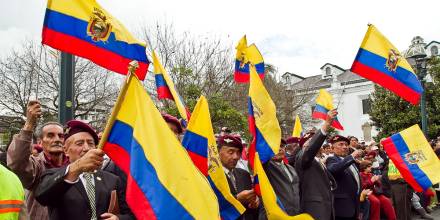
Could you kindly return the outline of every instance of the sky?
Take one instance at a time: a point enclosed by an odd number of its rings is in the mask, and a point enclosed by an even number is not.
[[[327,63],[331,63],[346,69],[350,68],[367,28],[367,23],[372,23],[401,51],[408,48],[413,37],[418,35],[424,38],[425,42],[440,41],[440,0],[372,0],[366,1],[344,0],[310,0],[306,1],[284,0],[224,0],[218,1],[202,0],[97,0],[102,6],[134,33],[142,25],[153,25],[157,23],[172,23],[178,33],[187,32],[200,36],[220,38],[229,45],[234,46],[245,33],[249,43],[256,43],[263,55],[265,62],[275,65],[279,73],[290,72],[303,76],[320,75],[320,67]],[[41,41],[41,31],[47,0],[0,0],[0,57],[6,56],[13,49],[17,49],[26,40]]]

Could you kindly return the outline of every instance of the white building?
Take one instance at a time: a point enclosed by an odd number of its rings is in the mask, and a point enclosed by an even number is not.
[[[310,101],[304,105],[298,113],[303,118],[311,118],[312,112],[319,89],[325,89],[333,95],[334,101],[334,105],[339,111],[338,119],[344,127],[344,131],[339,131],[340,134],[345,136],[352,135],[358,137],[360,140],[369,141],[378,133],[373,126],[368,113],[370,109],[370,101],[369,97],[374,90],[374,83],[358,75],[351,72],[350,69],[344,69],[336,65],[330,63],[326,63],[320,68],[321,74],[308,77],[304,77],[288,72],[282,75],[282,79],[289,89],[297,91],[299,95],[307,95]],[[433,41],[424,46],[428,57],[439,55],[440,42]],[[319,126],[322,122],[319,120],[313,120],[309,123],[304,123],[303,127],[306,129]],[[416,40],[424,40],[419,37],[415,37],[412,42]]]

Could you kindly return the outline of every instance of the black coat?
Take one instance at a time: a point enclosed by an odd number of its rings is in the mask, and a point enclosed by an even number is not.
[[[355,164],[354,158],[350,155],[343,159],[337,156],[333,156],[328,158],[326,162],[327,168],[331,172],[337,183],[337,188],[333,191],[334,197],[334,201],[335,213],[336,217],[342,217],[349,218],[358,216],[360,199],[360,187],[357,182],[354,175],[358,175],[357,176],[360,182],[361,179],[357,170],[355,174],[349,169],[350,165]]]
[[[288,171],[292,177],[292,182],[281,165],[271,160],[266,163],[263,166],[267,176],[275,192],[283,207],[288,215],[296,215],[300,213],[300,208],[299,185],[299,179],[297,174],[293,167],[287,164],[286,165]],[[259,218],[261,220],[267,220],[267,215],[263,205],[260,205]]]
[[[253,189],[253,186],[250,174],[246,171],[242,169],[238,168],[235,168],[233,174],[236,181],[237,190],[235,190],[229,177],[226,175],[231,192],[234,197],[236,197],[238,193],[239,193],[245,190],[249,190]],[[244,205],[246,209],[245,213],[237,219],[240,220],[254,220],[258,219],[258,209],[251,209]]]
[[[90,205],[85,188],[80,179],[79,181],[73,184],[67,183],[64,178],[66,171],[66,167],[58,168],[46,170],[42,176],[41,181],[36,190],[36,200],[43,205],[48,206],[49,212],[49,219],[54,220],[87,220],[91,219],[91,210]],[[110,195],[113,190],[117,190],[118,203],[120,214],[117,216],[121,219],[134,219],[125,201],[125,189],[121,189],[120,180],[117,176],[105,171],[98,170],[94,175],[95,188],[96,208],[98,219],[100,215],[107,212],[110,202]]]
[[[332,176],[328,171],[323,164],[322,164],[314,159],[326,138],[326,135],[322,134],[319,129],[316,134],[311,139],[307,148],[303,148],[298,154],[295,164],[295,168],[298,173],[300,180],[301,206],[301,212],[310,214],[314,219],[325,220],[330,220],[334,219],[333,196],[331,190],[335,187],[335,182]]]

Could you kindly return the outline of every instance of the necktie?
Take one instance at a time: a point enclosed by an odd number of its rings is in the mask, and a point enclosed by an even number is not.
[[[84,178],[86,181],[86,187],[85,185],[87,195],[89,200],[92,212],[91,220],[97,220],[96,208],[95,193],[95,189],[94,185],[92,181],[93,175],[89,173],[84,173]]]
[[[228,174],[229,177],[235,190],[236,192],[237,190],[237,188],[235,178],[232,171],[229,171]]]

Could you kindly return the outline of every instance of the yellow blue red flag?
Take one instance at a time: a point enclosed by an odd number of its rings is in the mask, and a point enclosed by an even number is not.
[[[332,95],[325,90],[324,89],[320,89],[318,96],[316,100],[316,104],[312,114],[312,118],[326,120],[327,118],[327,112],[334,109],[333,104],[333,99]],[[344,130],[344,129],[340,122],[339,122],[337,117],[333,120],[332,124],[332,128],[333,127],[340,130]]]
[[[249,129],[253,138],[250,145],[249,152],[249,161],[252,169],[253,165],[255,152],[258,152],[263,163],[271,159],[279,150],[281,139],[281,130],[276,115],[276,107],[269,94],[265,88],[262,81],[256,72],[255,67],[250,67],[250,82],[248,102],[248,111]]]
[[[127,74],[129,63],[134,60],[139,62],[139,68],[135,71],[138,78],[142,80],[144,79],[148,69],[149,62],[146,55],[145,44],[134,38],[128,30],[115,18],[104,9],[94,0],[48,0],[43,29],[42,34],[42,43],[50,46],[56,49],[70,53],[88,59],[101,66],[115,72],[122,74]]]
[[[224,172],[219,156],[211,121],[208,103],[205,97],[201,95],[194,109],[185,134],[183,139],[182,144],[187,150],[194,163],[199,169],[208,179],[217,197],[220,209],[220,215],[223,220],[235,220],[246,210],[237,199],[231,194],[227,179]]]
[[[236,52],[235,69],[234,78],[237,83],[244,83],[249,82],[250,69],[251,65],[255,67],[257,72],[261,79],[264,79],[265,67],[263,57],[258,49],[255,44],[247,46],[247,41],[246,36],[243,36],[236,47],[237,53]]]
[[[434,184],[440,183],[440,161],[429,144],[419,126],[416,124],[404,130],[389,137],[381,142],[383,145],[386,152],[403,177],[413,188],[415,190],[419,192],[426,190]]]
[[[408,62],[388,40],[375,26],[370,24],[354,62],[351,68],[351,71],[374,82],[391,91],[411,103],[415,105],[419,102],[421,94],[423,93],[423,88],[415,73]]]
[[[254,182],[256,180],[257,184],[256,186],[260,189],[256,189],[257,194],[261,195],[263,205],[266,211],[267,216],[268,220],[314,220],[311,216],[307,214],[302,214],[294,216],[290,216],[283,210],[283,206],[277,196],[264,170],[259,157],[258,153],[256,153],[254,165],[255,164],[254,170],[255,172]]]
[[[131,75],[122,90],[106,128],[100,146],[104,143],[103,151],[128,175],[126,199],[131,209],[138,219],[219,219],[219,209],[216,196],[206,179],[194,165],[187,153],[179,141],[171,131],[140,82],[135,76]]]
[[[294,127],[292,135],[292,137],[295,137],[300,138],[302,134],[303,131],[302,126],[300,119],[298,115],[296,115]]]
[[[177,91],[171,78],[168,74],[165,69],[160,62],[155,52],[152,52],[153,60],[154,72],[155,76],[158,98],[161,99],[166,99],[173,100],[175,103],[180,115],[184,121],[183,124],[185,128],[189,120],[191,115],[184,102],[182,98]]]

